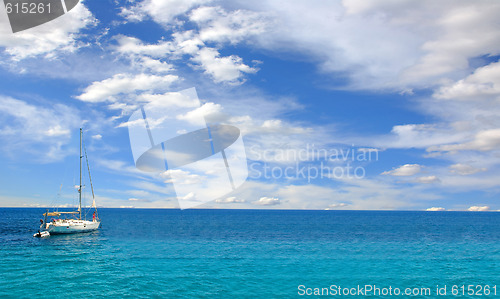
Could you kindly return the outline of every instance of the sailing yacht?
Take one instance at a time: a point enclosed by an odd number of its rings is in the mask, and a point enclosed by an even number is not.
[[[80,127],[80,181],[78,190],[79,196],[79,206],[77,211],[65,212],[56,211],[52,212],[47,211],[47,212],[43,214],[44,218],[43,220],[42,218],[39,232],[34,235],[36,237],[42,237],[47,236],[47,233],[52,234],[66,234],[88,232],[93,231],[98,229],[100,225],[100,220],[98,217],[97,210],[90,172],[90,169],[85,148],[83,142],[83,133]],[[92,220],[87,220],[85,212],[82,220],[82,158],[83,160],[82,149],[85,156],[92,193],[93,201],[91,208],[94,208]]]

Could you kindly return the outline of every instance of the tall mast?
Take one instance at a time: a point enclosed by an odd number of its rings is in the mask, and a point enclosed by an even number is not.
[[[82,128],[80,128],[80,174],[79,193],[79,218],[81,221],[81,215],[82,211],[81,206],[81,202],[82,184],[82,157],[83,159],[82,152]]]

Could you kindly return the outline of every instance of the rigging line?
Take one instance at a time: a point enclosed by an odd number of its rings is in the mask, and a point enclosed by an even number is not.
[[[83,141],[83,137],[82,139],[83,147],[86,161],[89,177],[89,179],[91,187],[92,196],[93,200],[93,204],[96,212],[96,217],[97,215],[97,208],[95,204],[95,198],[92,181],[91,176],[89,163],[86,150],[85,143]]]
[[[61,183],[56,197],[52,199],[49,205],[49,207],[51,207],[54,209],[56,209],[56,205],[59,203],[61,203],[62,195],[62,188],[65,183],[64,182],[64,178],[66,178],[68,173],[69,165],[70,164],[65,163],[66,167],[64,168],[64,172],[62,177],[61,179]]]

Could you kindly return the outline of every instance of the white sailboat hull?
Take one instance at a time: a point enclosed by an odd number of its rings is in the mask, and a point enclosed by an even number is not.
[[[45,225],[45,231],[48,231],[51,235],[58,234],[62,234],[81,233],[93,231],[98,229],[100,225],[100,221],[96,221],[78,220],[71,219],[67,220],[59,220],[50,222]]]
[[[90,174],[90,168],[88,162],[86,150],[84,150],[83,135],[82,129],[80,127],[80,179],[78,187],[79,200],[78,211],[57,211],[49,212],[48,209],[44,215],[44,220],[42,218],[39,232],[34,235],[40,237],[48,235],[81,233],[93,231],[98,229],[100,225],[100,221],[98,219],[93,186]],[[82,185],[82,158],[85,157],[87,164],[88,175],[89,177],[93,201],[92,206],[95,210],[93,214],[92,221],[84,220],[81,219],[82,215],[82,187],[85,185]],[[59,217],[61,216],[66,217],[63,219],[56,219],[52,218],[49,222],[48,217]],[[68,219],[68,215],[73,218]]]

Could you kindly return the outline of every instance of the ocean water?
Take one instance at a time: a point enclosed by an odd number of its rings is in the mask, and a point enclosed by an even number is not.
[[[448,212],[318,211],[242,210],[183,210],[101,209],[102,228],[92,233],[52,236],[45,239],[34,238],[43,209],[1,208],[0,213],[0,297],[25,298],[88,298],[92,297],[141,298],[157,297],[168,298],[274,298],[305,297],[321,290],[323,296],[345,297],[346,288],[353,297],[389,298],[395,290],[423,293],[422,289],[430,288],[431,294],[410,297],[421,298],[500,298],[500,213]],[[358,293],[366,286],[379,289],[379,293]],[[441,297],[436,288],[441,288]]]

